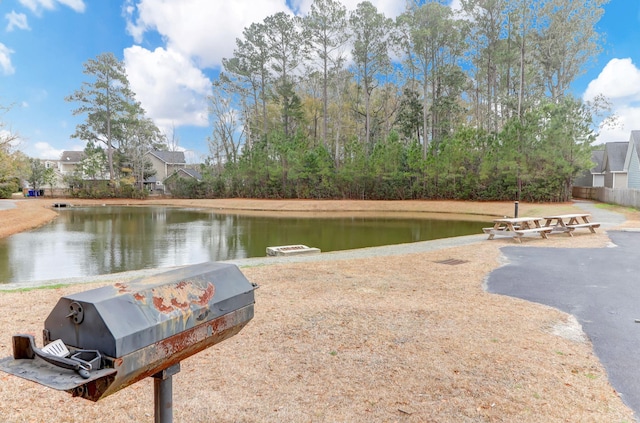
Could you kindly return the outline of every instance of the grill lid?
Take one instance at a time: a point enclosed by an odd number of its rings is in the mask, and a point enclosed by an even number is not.
[[[66,345],[78,348],[96,350],[109,357],[120,357],[221,316],[229,312],[254,303],[254,286],[249,282],[235,265],[222,263],[204,263],[174,270],[150,277],[140,278],[127,283],[120,283],[62,297],[45,321],[45,333],[48,340],[61,339]]]

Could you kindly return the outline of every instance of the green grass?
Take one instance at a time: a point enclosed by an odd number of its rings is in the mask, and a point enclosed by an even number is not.
[[[639,211],[639,209],[633,207],[627,206],[623,206],[615,204],[603,203],[596,203],[595,206],[597,208],[610,210],[614,211],[618,210],[620,211],[635,212]]]
[[[71,284],[54,284],[50,285],[47,285],[32,287],[19,288],[7,290],[2,290],[0,287],[0,293],[12,293],[27,292],[35,290],[52,289],[56,289],[63,288],[73,285]]]

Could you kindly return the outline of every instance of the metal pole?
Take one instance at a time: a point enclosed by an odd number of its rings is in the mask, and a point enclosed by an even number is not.
[[[519,202],[517,201],[515,201],[514,207],[515,205],[514,218],[518,218],[518,212]]]
[[[172,389],[172,376],[180,371],[180,363],[178,363],[164,370],[153,375],[154,381],[154,423],[173,423],[173,412]]]

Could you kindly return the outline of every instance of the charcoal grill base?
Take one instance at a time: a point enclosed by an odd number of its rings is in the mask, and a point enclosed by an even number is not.
[[[12,357],[0,359],[0,369],[5,372],[52,388],[54,389],[68,391],[98,379],[106,378],[110,375],[115,375],[117,369],[104,369],[92,371],[89,378],[85,379],[72,370],[64,369],[46,362],[38,357],[31,359],[14,359]]]

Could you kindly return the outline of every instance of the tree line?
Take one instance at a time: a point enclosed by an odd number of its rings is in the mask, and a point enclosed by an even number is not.
[[[405,13],[391,20],[366,0],[350,11],[338,0],[315,0],[304,18],[279,12],[245,28],[214,82],[209,100],[211,134],[206,141],[210,153],[200,166],[201,181],[174,178],[170,187],[174,196],[193,197],[327,198],[388,199],[442,198],[484,200],[567,201],[571,195],[572,181],[576,174],[591,167],[594,116],[607,110],[605,100],[586,103],[568,94],[571,85],[602,48],[602,37],[596,29],[606,0],[461,0],[461,10],[454,11],[442,1],[407,1]],[[129,86],[123,64],[108,52],[85,63],[85,74],[93,78],[66,99],[79,105],[73,112],[87,117],[72,136],[87,141],[86,158],[80,168],[83,178],[107,179],[113,187],[125,184],[142,189],[142,181],[153,173],[143,155],[151,148],[167,148],[167,139],[147,116]]]
[[[518,199],[536,201],[565,201],[571,197],[572,180],[578,172],[591,167],[594,116],[606,110],[606,102],[584,103],[568,94],[571,85],[602,47],[602,38],[595,28],[607,0],[463,0],[457,13],[441,1],[408,1],[405,12],[392,21],[365,0],[350,12],[337,0],[315,0],[308,15],[300,18],[279,12],[245,28],[232,56],[223,60],[223,70],[215,81],[210,102],[212,133],[208,140],[210,154],[203,182],[183,181],[173,188],[183,196],[210,196],[221,195],[279,198],[447,198],[485,200]]]

